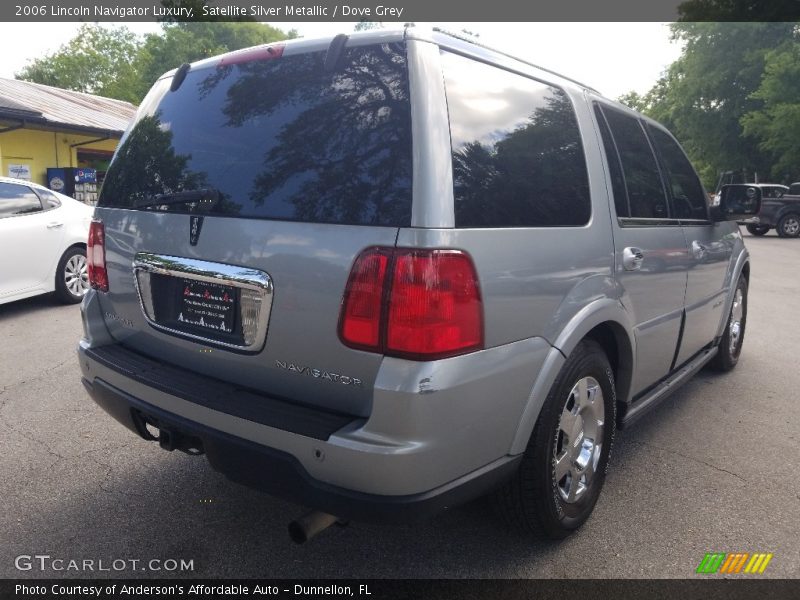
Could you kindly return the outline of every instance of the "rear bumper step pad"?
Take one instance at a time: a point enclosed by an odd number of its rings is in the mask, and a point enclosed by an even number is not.
[[[319,440],[328,440],[333,433],[359,419],[353,416],[298,404],[269,396],[174,366],[162,364],[119,345],[109,345],[85,350],[87,357],[114,371],[152,388],[211,409],[264,425]]]

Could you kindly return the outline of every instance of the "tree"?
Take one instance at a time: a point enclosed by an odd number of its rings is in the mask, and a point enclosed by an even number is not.
[[[124,27],[105,27],[98,25],[83,25],[76,36],[55,53],[35,60],[15,76],[20,79],[72,90],[80,91],[138,103],[160,75],[180,64],[247,47],[296,37],[296,31],[285,32],[264,24],[249,22],[187,22],[183,23],[163,23],[161,32],[148,35],[141,39]]]
[[[140,76],[136,92],[139,98],[143,97],[161,74],[184,63],[191,62],[223,53],[248,47],[296,37],[296,31],[285,32],[265,24],[246,22],[184,22],[164,24],[162,33],[147,35],[144,43],[136,58],[135,67]]]
[[[800,9],[796,0],[688,0],[677,6],[681,21],[731,21],[735,22],[752,21],[785,21],[800,18]]]
[[[16,74],[16,78],[61,88],[137,102],[140,98],[134,91],[138,77],[133,65],[142,42],[125,27],[107,28],[96,24],[92,25],[84,24],[79,30],[75,37],[65,44],[56,52],[33,61]]]
[[[771,169],[774,159],[772,149],[759,143],[755,133],[746,137],[743,125],[745,115],[761,113],[765,106],[765,99],[755,93],[761,86],[768,54],[792,38],[794,23],[677,23],[672,25],[672,39],[686,43],[681,57],[671,65],[655,86],[644,96],[627,95],[622,99],[637,104],[636,108],[669,127],[686,149],[707,187],[713,187],[719,172],[741,169],[750,177],[755,173],[766,175]]]
[[[643,96],[635,91],[630,91],[617,98],[617,101],[635,110],[643,113],[647,111],[649,107],[647,100],[647,96]]]
[[[763,78],[759,87],[751,96],[763,102],[763,110],[747,112],[741,120],[746,135],[758,141],[759,148],[774,158],[771,174],[774,180],[788,183],[800,179],[800,41],[796,37],[767,54]]]

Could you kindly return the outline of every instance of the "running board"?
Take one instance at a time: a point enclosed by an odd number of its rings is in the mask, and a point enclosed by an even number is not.
[[[656,406],[673,392],[686,382],[716,355],[719,348],[715,346],[701,352],[690,361],[629,406],[625,412],[620,423],[620,428],[629,426],[648,411]]]

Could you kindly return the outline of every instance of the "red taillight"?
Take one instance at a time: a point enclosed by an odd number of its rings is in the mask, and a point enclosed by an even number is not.
[[[87,247],[87,258],[88,276],[90,284],[93,288],[105,292],[109,291],[109,285],[105,257],[105,239],[103,223],[98,221],[92,221],[90,225]]]
[[[429,360],[461,354],[482,348],[483,342],[482,305],[476,272],[469,256],[462,251],[371,248],[362,253],[355,262],[347,284],[340,321],[340,337],[347,346],[418,360]]]
[[[480,348],[482,344],[482,309],[476,273],[469,257],[461,251],[400,251],[396,254],[389,306],[386,345],[387,353],[412,357],[426,358],[457,354]]]
[[[375,248],[362,253],[357,259],[351,271],[345,292],[340,323],[340,336],[350,346],[367,350],[380,351],[381,322],[386,271],[390,258],[390,251]]]
[[[231,65],[240,64],[252,61],[261,60],[273,60],[281,57],[284,51],[285,45],[270,45],[244,49],[231,53],[221,58],[217,66],[219,68]]]

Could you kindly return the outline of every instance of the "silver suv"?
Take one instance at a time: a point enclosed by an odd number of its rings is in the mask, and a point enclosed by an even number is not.
[[[144,100],[108,171],[90,233],[88,256],[92,290],[81,305],[85,334],[78,349],[84,384],[92,398],[119,422],[166,449],[206,455],[213,467],[233,479],[316,508],[300,538],[337,519],[417,519],[489,492],[514,526],[563,538],[589,517],[603,484],[616,427],[633,421],[708,363],[727,371],[738,361],[744,335],[750,265],[735,221],[757,213],[761,192],[746,186],[726,186],[717,206],[708,206],[704,189],[681,148],[663,127],[565,77],[447,34],[412,29],[265,45],[183,66],[162,76]]]

